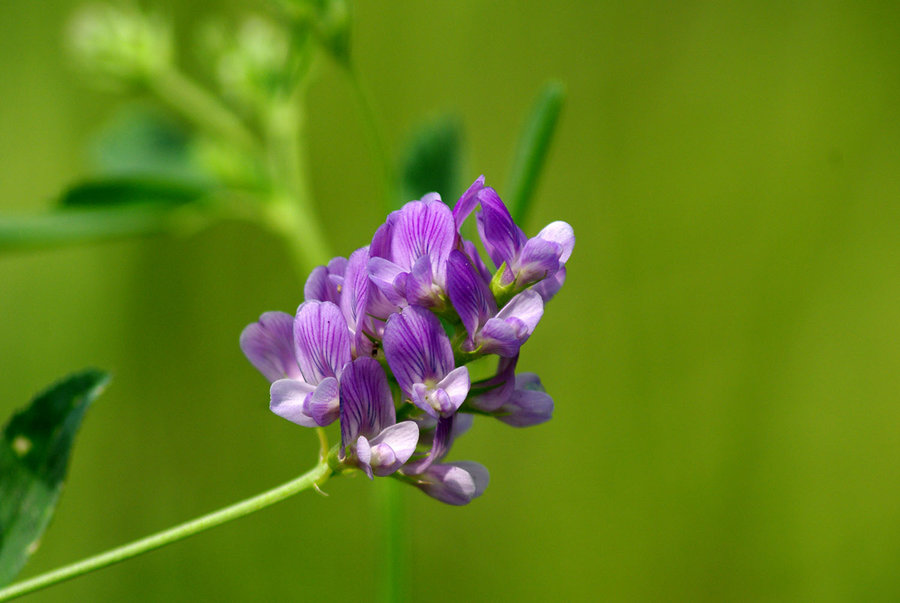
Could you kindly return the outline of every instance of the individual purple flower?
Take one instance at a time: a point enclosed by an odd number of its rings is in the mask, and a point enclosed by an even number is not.
[[[517,355],[522,344],[530,337],[543,313],[543,300],[539,294],[530,290],[523,291],[515,296],[498,312],[496,303],[487,283],[466,255],[458,250],[453,250],[448,258],[447,285],[448,295],[454,308],[467,331],[468,337],[462,347],[464,351],[497,354],[504,357],[512,357]]]
[[[574,248],[574,233],[570,225],[561,221],[553,222],[540,231],[537,236],[529,239],[515,223],[496,191],[488,186],[477,192],[481,210],[476,216],[479,233],[488,255],[500,271],[498,282],[499,286],[520,289],[555,275],[564,267]],[[538,291],[552,295],[558,290],[559,286],[542,288]]]
[[[524,427],[536,425],[551,420],[554,405],[552,398],[546,393],[537,375],[533,373],[514,374],[517,358],[500,360],[495,377],[472,384],[472,391],[465,404],[481,413],[493,415],[503,422],[515,427]]]
[[[250,362],[271,382],[284,378],[297,379],[302,377],[297,361],[293,340],[293,317],[286,313],[273,311],[262,314],[258,322],[249,324],[242,332],[240,338],[241,349]]]
[[[469,461],[459,461],[450,463],[434,464],[422,474],[415,476],[415,485],[428,495],[445,503],[458,506],[465,505],[481,495],[489,484],[489,474],[486,468],[477,462]]]
[[[467,367],[454,368],[454,357],[450,342],[437,317],[426,309],[418,306],[408,306],[398,313],[391,315],[385,327],[383,345],[388,364],[403,392],[413,403],[434,418],[452,416],[466,398],[470,385]]]
[[[518,361],[518,356],[507,358],[500,358],[495,375],[490,378],[473,383],[466,403],[481,412],[490,414],[496,411],[507,402],[515,389],[515,371]]]
[[[396,422],[395,411],[388,381],[380,364],[374,359],[363,357],[350,362],[342,373],[340,387],[341,460],[354,462],[370,477],[391,475],[405,463],[416,449],[419,433],[418,425],[412,421]]]
[[[464,505],[482,494],[489,482],[489,474],[486,468],[476,462],[466,461],[447,463],[440,463],[449,451],[455,439],[471,428],[474,416],[457,414],[447,418],[438,419],[435,427],[425,430],[420,426],[420,443],[426,444],[429,450],[425,457],[407,463],[401,470],[414,484],[430,496],[449,504]],[[430,419],[426,417],[418,422],[428,424]]]
[[[442,303],[442,292],[444,288],[447,257],[455,242],[457,236],[452,213],[435,192],[419,200],[408,203],[399,210],[391,214],[385,224],[378,229],[370,247],[369,273],[372,281],[394,306],[417,305],[428,307],[439,307]]]
[[[344,366],[351,360],[350,335],[346,322],[339,308],[330,301],[307,301],[300,305],[293,326],[293,337],[295,352],[301,375],[301,379],[282,379],[274,382],[270,388],[271,410],[280,416],[298,424],[310,427],[328,425],[339,417],[339,378]]]
[[[514,390],[508,399],[498,410],[495,415],[500,421],[515,427],[526,427],[535,425],[551,420],[554,406],[552,398],[545,392],[538,376],[533,373],[516,374]]]

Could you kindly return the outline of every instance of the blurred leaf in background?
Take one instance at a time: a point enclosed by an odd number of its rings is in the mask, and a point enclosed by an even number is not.
[[[454,114],[446,114],[424,121],[415,128],[401,160],[400,176],[401,180],[401,194],[397,207],[411,200],[421,198],[425,193],[438,192],[443,200],[452,206],[461,192],[460,184],[463,150],[463,129],[461,120]]]

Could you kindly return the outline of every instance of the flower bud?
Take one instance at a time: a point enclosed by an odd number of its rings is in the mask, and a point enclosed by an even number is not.
[[[228,98],[244,108],[258,110],[268,105],[270,99],[284,89],[287,82],[292,49],[287,32],[277,24],[258,16],[253,16],[243,21],[233,36],[224,33],[221,24],[210,25],[206,33],[206,41],[216,61],[215,75],[223,92]]]
[[[74,58],[82,68],[112,86],[132,86],[141,84],[167,68],[173,59],[174,50],[171,30],[168,24],[156,15],[145,14],[134,8],[115,7],[107,5],[86,6],[76,14],[69,26],[69,45]]]

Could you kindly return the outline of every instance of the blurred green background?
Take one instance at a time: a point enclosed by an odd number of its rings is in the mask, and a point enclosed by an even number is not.
[[[673,3],[358,2],[352,49],[395,149],[422,118],[452,108],[464,119],[468,152],[465,180],[483,173],[502,193],[519,127],[541,83],[557,77],[570,94],[529,221],[530,235],[555,218],[569,221],[578,237],[566,284],[523,353],[521,368],[538,372],[557,405],[553,422],[523,431],[485,420],[455,446],[453,459],[477,459],[492,471],[487,494],[466,508],[450,508],[411,489],[403,493],[410,521],[412,594],[415,600],[565,600],[894,601],[900,599],[900,370],[900,6],[893,2]],[[236,342],[241,329],[265,310],[294,311],[302,293],[283,247],[263,231],[243,224],[221,224],[190,238],[158,238],[0,255],[0,411],[4,417],[61,375],[90,364],[114,371],[114,383],[86,417],[56,519],[23,576],[46,570],[184,520],[287,480],[313,464],[316,438],[267,411],[267,384],[242,356]],[[33,601],[369,600],[377,582],[378,530],[372,484],[362,478],[328,482],[328,499],[308,493],[236,523],[33,596]],[[122,100],[93,90],[72,73],[62,49],[62,31],[78,1],[0,2],[0,211],[48,209],[55,194],[87,171],[89,139]],[[348,83],[327,60],[310,92],[309,127],[313,188],[334,248],[344,255],[366,242],[383,217],[378,178]],[[243,15],[252,3],[159,2],[179,25],[189,70],[192,25],[222,13]]]

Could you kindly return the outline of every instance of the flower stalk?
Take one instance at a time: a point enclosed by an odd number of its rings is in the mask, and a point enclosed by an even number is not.
[[[0,590],[0,603],[124,561],[263,509],[311,488],[318,488],[334,474],[334,469],[329,462],[330,456],[321,459],[317,465],[302,475],[275,488],[216,511],[125,545],[18,583]]]

